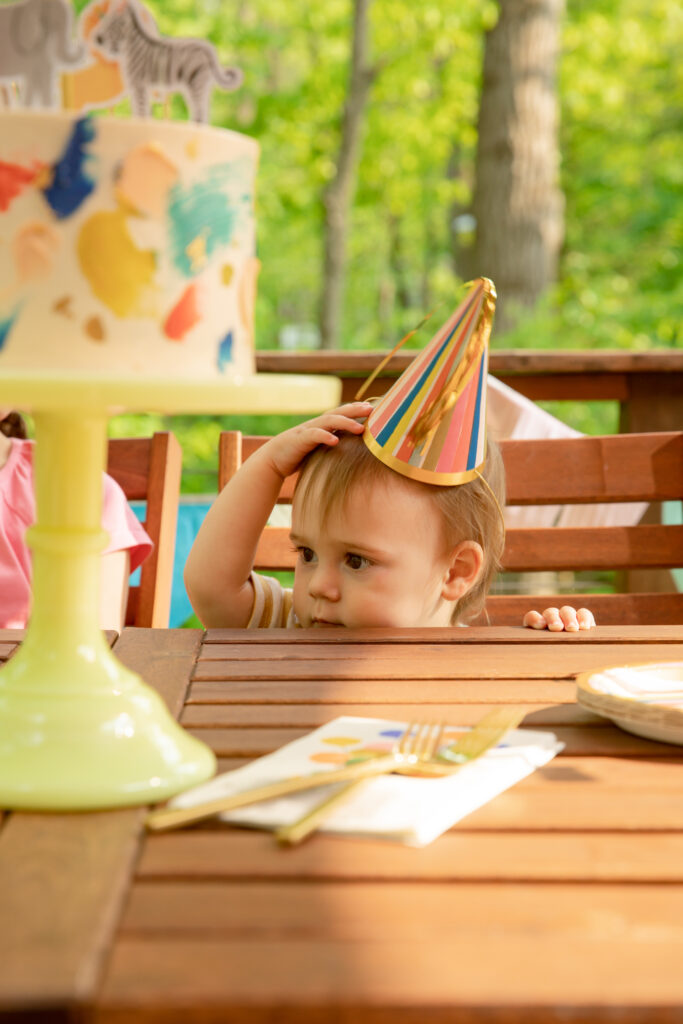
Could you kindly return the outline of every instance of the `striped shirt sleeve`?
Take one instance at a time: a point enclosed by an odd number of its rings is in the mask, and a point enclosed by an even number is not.
[[[283,587],[277,579],[252,572],[250,576],[254,591],[254,603],[247,627],[251,629],[262,628],[300,628],[293,611],[293,593],[291,589]]]

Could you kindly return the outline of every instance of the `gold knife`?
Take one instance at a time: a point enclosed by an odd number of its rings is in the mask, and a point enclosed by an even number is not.
[[[219,813],[291,793],[339,782],[381,773],[390,769],[396,764],[396,760],[391,754],[384,757],[356,763],[338,770],[316,772],[267,784],[244,791],[182,808],[164,807],[150,812],[145,820],[146,827],[152,831],[161,831],[200,821]]]

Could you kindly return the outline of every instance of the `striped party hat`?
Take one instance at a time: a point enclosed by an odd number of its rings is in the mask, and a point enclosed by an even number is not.
[[[388,467],[410,478],[435,485],[455,485],[465,483],[477,476],[486,456],[486,391],[488,360],[488,344],[495,306],[496,292],[493,283],[484,277],[472,282],[466,297],[384,396],[377,403],[366,423],[363,439],[370,451]]]

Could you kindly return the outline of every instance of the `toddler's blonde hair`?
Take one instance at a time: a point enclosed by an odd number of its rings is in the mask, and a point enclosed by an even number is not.
[[[451,617],[451,624],[473,621],[482,611],[493,579],[500,567],[505,538],[502,510],[505,502],[505,483],[503,462],[498,445],[488,440],[486,459],[478,477],[467,483],[455,486],[437,486],[415,481],[391,470],[369,451],[359,435],[341,434],[336,446],[319,446],[303,461],[294,494],[303,509],[314,499],[323,523],[334,510],[342,509],[351,491],[360,486],[367,488],[391,478],[406,487],[426,494],[435,506],[441,518],[445,551],[449,551],[465,540],[477,541],[485,555],[482,568],[474,585],[455,603]]]

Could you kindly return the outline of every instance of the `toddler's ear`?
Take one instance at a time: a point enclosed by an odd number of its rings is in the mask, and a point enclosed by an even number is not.
[[[476,582],[481,571],[484,561],[484,555],[481,547],[476,541],[463,541],[454,548],[450,556],[442,587],[442,596],[448,601],[456,601],[463,597]]]

